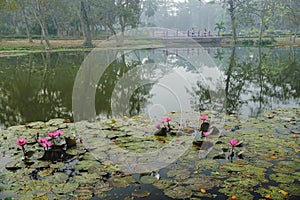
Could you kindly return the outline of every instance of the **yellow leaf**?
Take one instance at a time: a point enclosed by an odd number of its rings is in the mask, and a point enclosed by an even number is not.
[[[237,196],[233,195],[231,196],[231,200],[237,200]]]
[[[289,193],[283,190],[280,190],[279,192],[284,195],[287,195]]]
[[[200,189],[201,193],[206,193],[206,190],[204,189]]]
[[[266,194],[265,197],[266,198],[268,199],[272,196],[270,194]]]

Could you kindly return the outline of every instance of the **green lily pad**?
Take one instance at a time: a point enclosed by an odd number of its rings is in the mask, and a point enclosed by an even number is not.
[[[300,185],[298,184],[280,184],[279,186],[281,189],[285,191],[291,196],[299,197],[300,195]]]
[[[83,160],[81,161],[77,163],[76,162],[75,168],[76,170],[81,171],[87,171],[90,167],[99,166],[100,166],[100,163],[94,160]]]
[[[249,189],[242,189],[239,187],[234,187],[225,185],[225,187],[218,190],[219,192],[224,194],[228,196],[236,196],[238,200],[239,199],[252,199],[255,197],[250,193],[251,192],[247,190]]]
[[[269,176],[271,180],[273,180],[279,183],[293,183],[295,181],[295,177],[291,175],[284,174],[278,173],[274,174],[272,174]]]
[[[79,175],[77,175],[73,177],[73,180],[78,183],[82,185],[89,184],[93,184],[97,182],[98,180],[99,182],[100,177],[96,174],[86,173],[82,173]]]
[[[285,199],[284,198],[286,195],[281,192],[280,192],[281,190],[282,189],[276,186],[270,186],[266,187],[261,187],[256,190],[256,192],[258,192],[263,197],[267,196],[265,195],[270,195],[271,200],[272,199],[279,200]]]
[[[45,180],[46,180],[50,183],[52,184],[56,184],[65,183],[69,178],[69,176],[64,173],[58,172],[50,176],[47,176]]]
[[[136,181],[132,176],[118,177],[120,176],[115,176],[111,178],[108,181],[111,186],[115,187],[124,188],[128,186],[129,186],[130,183],[134,183]]]
[[[145,190],[136,190],[132,192],[132,196],[135,197],[140,198],[144,198],[150,195],[150,192]]]
[[[53,185],[52,190],[55,193],[61,194],[65,194],[73,192],[79,187],[79,183],[78,183],[74,181],[71,181],[67,183],[55,184]]]
[[[171,180],[167,180],[161,179],[161,180],[156,181],[158,182],[154,182],[153,186],[159,189],[165,189],[169,188],[174,185],[176,184]]]
[[[186,199],[191,197],[192,195],[192,191],[189,189],[185,187],[181,186],[176,186],[178,187],[173,187],[166,190],[164,192],[165,195],[174,199]]]
[[[142,176],[140,180],[142,183],[147,184],[153,184],[156,180],[157,182],[157,178],[152,176]]]
[[[172,170],[167,172],[167,176],[170,177],[174,178],[175,179],[187,179],[190,175],[190,171],[189,171],[186,169],[182,169],[178,170]]]

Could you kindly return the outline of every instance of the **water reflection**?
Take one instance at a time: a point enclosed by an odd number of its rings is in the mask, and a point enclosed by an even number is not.
[[[192,108],[198,111],[214,108],[216,102],[212,100],[214,94],[198,75],[194,69],[180,54],[199,56],[204,53],[208,53],[214,60],[223,74],[224,88],[225,93],[222,98],[226,99],[224,107],[227,113],[235,113],[245,116],[257,116],[262,110],[284,106],[293,107],[299,107],[300,99],[300,66],[299,57],[300,47],[252,48],[233,47],[229,48],[220,48],[212,47],[203,49],[198,48],[162,49],[134,50],[129,53],[116,51],[114,60],[105,70],[96,86],[95,103],[95,109],[98,116],[112,117],[113,109],[118,110],[118,115],[136,115],[144,112],[148,109],[155,107],[156,103],[160,101],[170,105],[164,107],[166,112],[173,111],[176,106],[165,96],[172,95],[160,88],[164,80],[170,79],[174,81],[177,77],[172,76],[172,71],[189,77],[191,86],[185,86],[188,91],[184,98],[191,104]],[[89,52],[61,52],[57,53],[41,53],[10,57],[0,57],[0,125],[9,126],[39,120],[45,121],[55,117],[72,118],[72,93],[75,78],[82,62]],[[152,81],[137,88],[129,86],[125,89],[119,89],[122,77],[134,81],[147,79]],[[113,97],[129,99],[129,103],[124,107],[114,107]],[[128,72],[140,69],[142,65],[143,72],[133,73]],[[156,68],[154,64],[161,66]]]
[[[219,62],[224,74],[226,99],[226,113],[236,113],[243,117],[258,116],[264,109],[272,109],[280,107],[299,107],[300,103],[299,95],[300,87],[299,75],[300,71],[300,65],[296,55],[300,53],[300,48],[296,47],[256,48],[243,48],[233,47],[229,49],[222,49],[223,54],[218,51],[216,51],[214,58]],[[193,89],[193,95],[196,100],[194,106],[195,109],[200,111],[211,108],[209,92],[199,81]],[[228,57],[226,57],[226,51],[227,53]]]

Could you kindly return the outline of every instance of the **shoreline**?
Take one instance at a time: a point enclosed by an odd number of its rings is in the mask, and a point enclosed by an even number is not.
[[[52,48],[48,50],[40,42],[40,40],[33,40],[33,43],[29,43],[26,39],[11,39],[9,40],[4,40],[0,41],[0,57],[3,56],[27,53],[51,52],[72,51],[90,51],[95,48],[112,49],[120,49],[121,46],[117,45],[113,40],[108,41],[106,40],[93,40],[94,47],[86,47],[82,46],[83,40],[76,40],[78,39],[70,40],[61,40],[55,39],[50,41]],[[167,46],[177,44],[177,42],[172,42],[171,39],[169,44],[164,44],[164,40],[145,40],[142,39],[138,40],[125,40],[123,45],[121,49],[129,49],[154,48],[158,48]],[[291,46],[298,47],[300,46],[300,41],[297,41],[294,43],[287,38],[276,38],[276,43],[269,45],[264,45],[263,47]],[[224,38],[220,43],[207,43],[203,44],[199,43],[200,45],[205,47],[208,46],[215,47],[213,46],[229,47],[233,46],[232,43],[232,39],[228,38]],[[257,45],[246,45],[238,44],[234,46],[243,47],[257,47]],[[238,41],[248,40],[246,38],[239,38]],[[252,38],[253,41],[257,40],[257,38]],[[197,44],[197,42],[194,43]]]

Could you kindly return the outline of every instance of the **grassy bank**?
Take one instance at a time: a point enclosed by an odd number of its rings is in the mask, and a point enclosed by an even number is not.
[[[4,40],[0,41],[0,52],[2,55],[16,53],[21,53],[36,52],[45,51],[45,45],[40,43],[40,40],[35,40],[31,43],[24,39],[15,39],[13,40]],[[86,47],[82,46],[84,40],[50,40],[51,47],[51,51],[82,50],[90,50],[95,47],[102,48],[109,48],[107,47],[114,48],[112,47],[120,48],[113,40],[109,41],[103,40],[93,40],[94,47]],[[157,47],[161,46],[159,42],[146,40],[131,40],[129,41],[124,41],[123,48],[135,46],[141,48]]]
[[[45,45],[40,43],[40,40],[33,40],[33,43],[29,43],[28,40],[22,39],[11,39],[9,40],[4,40],[0,41],[0,53],[3,55],[9,54],[20,53],[36,52],[45,51]],[[55,51],[78,50],[91,50],[92,48],[82,47],[83,40],[51,40],[51,51]],[[161,46],[160,42],[151,40],[131,40],[129,41],[124,41],[123,48],[129,47],[129,45],[131,49],[134,46],[141,48],[148,48],[159,47]],[[300,42],[298,39],[294,44],[289,37],[281,38],[276,38],[272,46],[300,46]],[[113,41],[99,40],[93,40],[93,45],[101,48],[105,48],[109,47],[114,48]],[[257,41],[259,38],[239,38],[238,43],[245,46],[253,46],[247,42],[249,41]],[[232,39],[228,38],[223,40],[221,45],[232,45]],[[114,47],[119,48],[119,45]]]

